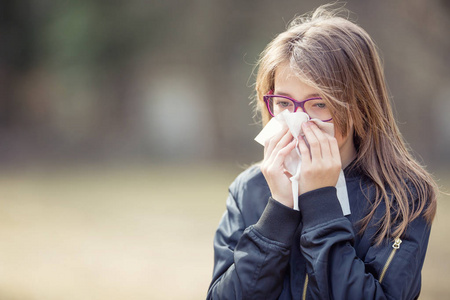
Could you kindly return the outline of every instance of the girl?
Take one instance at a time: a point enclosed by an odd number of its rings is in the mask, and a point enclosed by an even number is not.
[[[408,153],[393,117],[380,60],[375,44],[363,29],[322,6],[308,17],[294,19],[286,31],[277,36],[267,47],[260,57],[256,86],[258,108],[261,112],[264,124],[283,110],[302,110],[311,117],[334,124],[335,137],[325,134],[313,121],[302,124],[304,138],[300,137],[298,147],[303,159],[298,190],[299,211],[293,209],[290,175],[284,167],[284,158],[297,146],[287,128],[266,142],[263,162],[243,172],[230,187],[227,208],[216,233],[214,242],[215,256],[213,279],[208,292],[208,299],[412,299],[419,297],[421,283],[421,271],[427,248],[431,223],[436,211],[436,188],[433,179]],[[351,214],[344,217],[336,193],[336,185],[340,170],[344,169]]]

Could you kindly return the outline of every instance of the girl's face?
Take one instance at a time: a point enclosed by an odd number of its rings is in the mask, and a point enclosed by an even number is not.
[[[319,96],[319,91],[300,80],[291,69],[287,63],[278,67],[275,74],[275,87],[273,93],[276,95],[280,95],[287,96],[296,100],[300,101]],[[343,136],[339,129],[335,127],[335,137],[338,143],[343,167],[347,166],[356,156],[356,152],[353,139],[353,132],[354,130],[352,122],[350,122],[348,131],[346,136]],[[333,120],[330,121],[332,124]]]

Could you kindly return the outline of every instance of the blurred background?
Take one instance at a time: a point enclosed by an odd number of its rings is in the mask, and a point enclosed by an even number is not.
[[[85,0],[71,1],[25,0],[0,0],[0,203],[0,299],[205,299],[213,267],[212,238],[225,207],[228,186],[245,167],[262,159],[262,148],[252,139],[262,129],[252,107],[255,62],[266,44],[285,28],[293,17],[310,11],[327,1],[218,0],[116,1]],[[418,160],[433,173],[444,192],[450,183],[450,100],[450,37],[450,2],[443,0],[348,0],[346,7],[353,12],[349,17],[367,30],[381,49],[388,83],[400,128]],[[450,244],[446,233],[450,216],[449,196],[441,195],[424,270],[422,299],[440,299],[450,297],[450,287],[445,275],[449,267]]]

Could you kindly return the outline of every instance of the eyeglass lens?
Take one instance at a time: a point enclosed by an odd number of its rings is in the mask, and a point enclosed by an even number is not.
[[[303,103],[304,112],[308,114],[312,119],[315,118],[322,120],[328,120],[332,118],[330,111],[327,107],[325,101],[321,99],[311,99],[313,100],[308,100]],[[290,112],[294,112],[295,108],[294,102],[288,99],[281,97],[275,97],[270,98],[268,102],[270,111],[275,116],[280,113],[284,110],[289,110]],[[300,109],[301,111],[301,106],[296,110]]]

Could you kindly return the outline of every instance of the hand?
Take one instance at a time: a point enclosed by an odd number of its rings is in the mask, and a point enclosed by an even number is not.
[[[328,186],[336,186],[341,168],[341,161],[338,143],[334,137],[325,133],[313,122],[306,122],[302,124],[305,137],[309,144],[309,150],[304,139],[300,137],[299,140],[299,148],[302,158],[301,172],[299,182],[299,193],[301,194],[320,188]]]
[[[266,142],[264,152],[264,159],[261,166],[261,170],[269,186],[273,199],[289,207],[293,208],[293,198],[290,178],[292,175],[285,170],[284,163],[286,157],[295,147],[295,141],[288,128],[286,128],[280,132]]]

